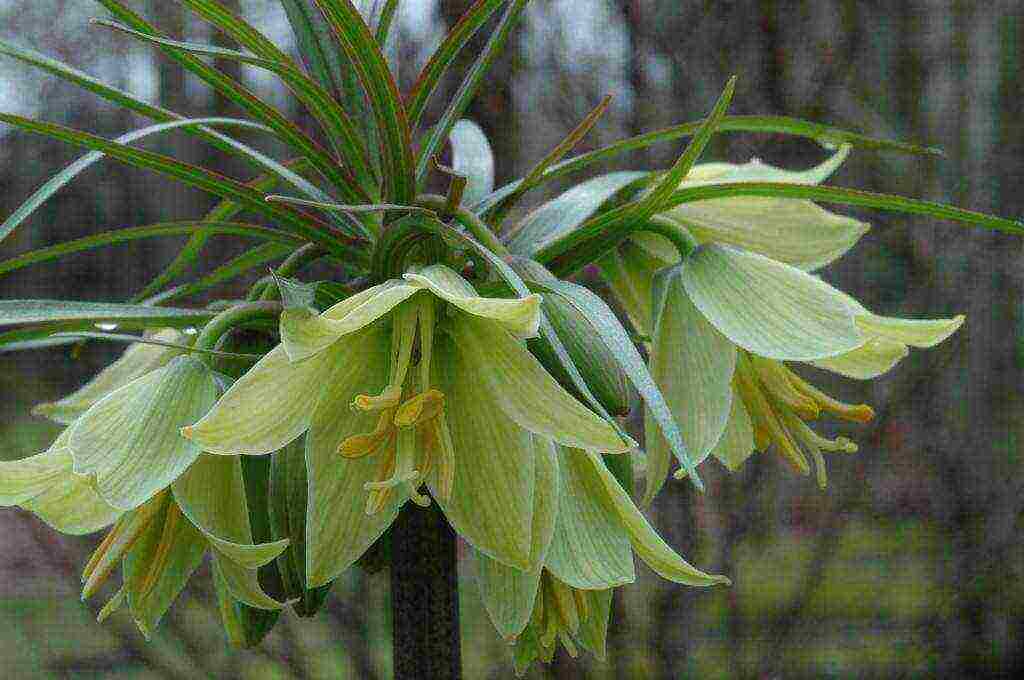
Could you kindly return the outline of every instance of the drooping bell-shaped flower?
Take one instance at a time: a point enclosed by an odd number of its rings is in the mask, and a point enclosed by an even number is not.
[[[869,379],[887,372],[908,354],[908,347],[933,347],[957,330],[965,318],[910,320],[879,316],[807,271],[839,258],[866,230],[863,225],[823,210],[806,200],[743,198],[693,202],[694,211],[685,216],[675,210],[664,215],[697,233],[701,242],[683,259],[667,238],[651,233],[637,233],[605,262],[605,273],[634,321],[651,337],[651,371],[679,423],[687,447],[699,462],[712,453],[733,470],[754,451],[773,445],[797,469],[808,474],[813,460],[820,484],[826,481],[822,452],[857,450],[847,439],[830,440],[813,433],[804,422],[825,413],[864,423],[874,415],[869,407],[841,404],[797,376],[783,362],[802,362],[856,379]],[[805,173],[788,173],[763,165],[698,167],[697,181],[822,181],[845,156],[845,149],[821,166]],[[647,502],[660,489],[670,464],[668,447],[655,428],[649,430]],[[705,203],[713,205],[717,220],[695,221]]]
[[[531,563],[527,569],[513,568],[474,550],[478,582],[485,607],[500,636],[516,645],[514,651],[518,669],[536,658],[549,661],[557,639],[573,653],[576,643],[602,658],[612,588],[635,581],[634,554],[659,575],[676,583],[699,586],[730,583],[727,578],[704,573],[687,563],[660,538],[597,453],[555,445],[535,436],[536,454]]]
[[[305,431],[310,490],[307,523],[307,576],[310,588],[322,584],[355,562],[392,522],[405,501],[430,502],[420,490],[425,484],[453,527],[476,548],[502,562],[521,569],[530,567],[535,459],[534,433],[567,445],[607,452],[621,452],[630,448],[611,425],[580,404],[555,381],[526,349],[523,339],[538,332],[540,298],[499,299],[479,297],[468,282],[448,267],[433,265],[364,291],[319,314],[309,309],[288,309],[281,317],[282,343],[232,386],[206,417],[184,431],[185,435],[214,453],[266,454],[279,449]]]

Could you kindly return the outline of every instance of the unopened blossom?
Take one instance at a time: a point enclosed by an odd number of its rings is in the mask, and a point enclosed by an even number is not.
[[[310,309],[289,309],[281,316],[281,343],[229,389],[207,416],[183,432],[210,452],[258,455],[275,451],[305,432],[310,485],[307,525],[307,577],[310,588],[323,584],[354,563],[389,526],[405,502],[429,503],[424,487],[441,507],[453,528],[477,549],[514,568],[530,568],[536,461],[534,438],[537,434],[567,445],[604,452],[622,452],[631,447],[610,424],[579,403],[554,380],[528,351],[523,340],[536,334],[539,322],[539,298],[505,299],[479,297],[468,282],[446,266],[433,265],[366,290],[319,314]]]

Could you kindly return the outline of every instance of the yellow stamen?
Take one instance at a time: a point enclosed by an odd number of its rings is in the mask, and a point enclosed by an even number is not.
[[[436,389],[430,389],[405,401],[399,408],[394,417],[394,424],[399,427],[409,427],[438,417],[444,407],[445,398],[443,393]]]
[[[853,405],[838,401],[805,381],[790,371],[790,379],[793,385],[797,390],[815,401],[822,410],[833,414],[843,419],[855,422],[864,423],[870,422],[875,416],[874,410],[866,404]]]
[[[583,591],[573,588],[572,593],[574,597],[576,608],[581,622],[586,622],[589,618],[589,604]]]
[[[749,414],[755,423],[755,430],[760,429],[768,434],[768,439],[777,446],[784,459],[791,463],[794,468],[802,474],[809,474],[810,470],[809,464],[779,419],[768,400],[754,380],[754,376],[749,375],[747,371],[736,371],[737,386]]]
[[[124,515],[114,526],[89,560],[82,577],[84,582],[82,600],[92,596],[106,581],[127,552],[132,548],[148,526],[153,517],[161,510],[167,497],[166,492],[162,492],[135,510]]]
[[[792,373],[780,362],[751,355],[750,360],[754,372],[768,394],[775,400],[794,411],[804,419],[813,419],[819,417],[820,409],[817,403],[812,399],[796,389],[789,378]]]
[[[418,311],[418,315],[420,350],[420,377],[421,389],[428,390],[430,383],[430,374],[436,314],[434,296],[422,296]]]
[[[380,489],[372,490],[368,495],[365,511],[367,515],[373,515],[379,512],[386,503],[391,492],[391,487]],[[378,468],[377,479],[386,479],[392,476],[395,464],[395,458],[393,453],[382,455]]]
[[[375,453],[387,442],[394,432],[394,428],[392,424],[394,408],[384,409],[379,418],[375,430],[371,433],[353,435],[342,441],[338,448],[339,454],[345,458],[356,459]]]

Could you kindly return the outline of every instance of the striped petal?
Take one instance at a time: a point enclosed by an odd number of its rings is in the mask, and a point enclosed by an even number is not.
[[[960,315],[947,319],[907,319],[888,317],[868,313],[857,316],[855,320],[857,325],[866,335],[919,348],[928,348],[936,346],[957,331],[965,321],[965,315]]]
[[[795,268],[759,255],[716,244],[699,246],[683,265],[683,283],[694,304],[717,329],[737,345],[761,356],[783,360],[813,360],[836,356],[850,351],[863,344],[866,338],[854,322],[855,309],[846,296],[819,279]]]
[[[423,269],[405,274],[404,278],[408,281],[429,290],[442,299],[459,309],[469,314],[496,322],[518,338],[530,338],[537,336],[540,320],[540,295],[532,294],[522,298],[488,298],[478,296],[474,288],[454,271],[444,265],[433,265]]]
[[[834,372],[847,377],[864,380],[873,378],[886,373],[909,354],[907,346],[901,342],[872,337],[863,345],[849,352],[833,357],[817,360],[810,362],[814,366]]]
[[[181,437],[180,429],[206,414],[216,399],[217,387],[211,371],[200,361],[190,356],[178,356],[167,365],[139,378],[98,401],[71,426],[68,443],[74,462],[75,473],[93,475],[98,493],[111,505],[124,511],[138,507],[172,482],[194,462],[201,452],[198,445]]]
[[[467,373],[477,385],[476,391],[486,395],[489,402],[525,430],[550,438],[562,445],[615,453],[627,452],[633,443],[623,441],[611,425],[581,404],[560,385],[527,350],[524,344],[494,322],[467,315],[457,315],[452,324],[452,335]]]
[[[738,394],[733,394],[731,410],[726,428],[717,444],[712,451],[712,455],[725,465],[731,471],[735,471],[754,451],[754,438],[752,422],[744,404]]]

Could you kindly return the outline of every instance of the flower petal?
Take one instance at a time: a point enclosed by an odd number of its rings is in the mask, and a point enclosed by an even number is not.
[[[611,609],[614,591],[610,589],[605,590],[579,591],[579,596],[585,599],[589,613],[585,620],[581,621],[577,637],[580,644],[586,649],[595,655],[599,661],[603,662],[607,660],[606,648],[607,634],[611,613]]]
[[[856,316],[855,320],[858,327],[867,335],[915,347],[924,348],[934,347],[949,337],[961,327],[966,317],[962,315],[947,319],[907,319],[888,317],[868,313]]]
[[[500,635],[507,640],[520,634],[529,622],[539,586],[541,573],[554,534],[558,501],[558,466],[556,449],[550,441],[533,436],[536,453],[535,463],[534,504],[532,521],[531,568],[525,571],[511,567],[497,561],[474,549],[478,582],[483,602],[492,622]]]
[[[587,452],[586,456],[600,480],[611,503],[617,510],[621,521],[629,535],[634,551],[650,568],[667,580],[693,586],[708,586],[718,584],[730,584],[729,579],[723,576],[706,574],[688,563],[666,544],[653,528],[604,464],[600,456],[592,452]]]
[[[192,356],[179,356],[163,367],[146,374],[98,401],[71,426],[68,442],[76,473],[94,475],[98,492],[112,506],[125,510],[139,506],[177,478],[200,454],[200,446],[181,437],[178,430],[205,415],[216,399],[217,387],[211,372],[202,362]]]
[[[901,342],[876,337],[872,337],[863,345],[849,352],[833,357],[811,361],[811,365],[852,378],[865,380],[879,376],[889,371],[909,353],[906,345]]]
[[[736,349],[734,344],[711,325],[690,299],[677,269],[665,279],[665,298],[655,330],[650,358],[651,372],[679,426],[684,443],[698,466],[706,458],[721,436],[728,420],[732,398],[731,382],[736,362]],[[671,454],[671,448],[648,413],[646,417],[648,475],[644,503],[650,504],[667,475]]]
[[[78,390],[57,402],[39,404],[33,410],[34,414],[44,416],[60,423],[69,425],[95,403],[111,392],[148,373],[167,364],[174,357],[182,353],[181,349],[164,346],[138,343],[129,346],[121,356]],[[175,329],[162,329],[148,336],[160,341],[180,343],[187,338],[182,331]]]
[[[666,264],[652,257],[632,238],[630,238],[598,262],[603,276],[608,282],[614,294],[639,332],[649,334],[653,332],[652,285],[654,274]]]
[[[842,144],[831,157],[817,166],[807,170],[797,171],[787,170],[766,164],[758,159],[753,159],[746,164],[714,163],[696,164],[681,185],[687,187],[726,182],[770,182],[800,184],[819,184],[829,178],[844,162],[852,149],[850,144]]]
[[[336,351],[292,364],[281,345],[272,350],[234,384],[202,419],[183,430],[182,434],[210,453],[262,455],[278,450],[302,434],[309,426],[310,418],[319,400],[326,366],[338,355]]]
[[[731,410],[727,426],[720,439],[712,451],[712,455],[724,464],[730,471],[734,471],[753,453],[754,445],[753,429],[750,417],[742,400],[738,394],[733,394]]]
[[[419,291],[419,287],[392,280],[358,293],[338,303],[318,316],[312,309],[294,309],[283,312],[280,318],[280,331],[284,350],[291,362],[298,362],[318,354],[346,335],[362,329],[390,312],[399,304]]]
[[[562,445],[618,453],[629,450],[632,442],[624,442],[610,424],[586,408],[555,381],[519,340],[491,321],[460,314],[452,325],[452,334],[468,378],[477,384],[476,392],[487,395],[487,401],[524,429],[550,438]]]
[[[73,462],[69,451],[63,448],[57,456],[63,459],[66,473],[51,484],[40,494],[20,504],[26,510],[33,512],[49,526],[65,534],[78,535],[93,533],[115,522],[123,511],[113,507],[101,498],[94,487],[89,477],[76,474],[72,471]]]
[[[23,459],[12,461],[0,461],[0,505],[5,506],[19,505],[43,493],[62,476],[71,472],[70,456],[65,448],[69,430],[65,429],[57,438],[47,451]]]
[[[374,431],[379,414],[350,409],[349,404],[357,393],[377,393],[387,381],[389,341],[382,329],[370,327],[346,344],[346,351],[330,362],[320,377],[327,387],[313,415],[306,441],[306,461],[309,477],[308,509],[306,521],[306,567],[308,587],[313,588],[326,583],[353,564],[383,533],[395,518],[405,497],[393,491],[391,500],[375,515],[366,515],[367,493],[363,486],[377,479],[381,453],[358,459],[345,459],[338,452],[339,443],[351,435]]]
[[[611,588],[635,581],[635,569],[629,537],[620,519],[618,511],[612,503],[586,453],[577,449],[562,449],[559,453],[559,507],[554,538],[549,551],[546,567],[560,580],[572,587],[588,590]]]
[[[178,507],[173,503],[163,503],[161,509],[149,522],[145,531],[134,543],[124,560],[124,584],[133,618],[145,637],[149,638],[163,616],[201,562],[208,545],[200,533],[182,516]]]
[[[474,288],[454,271],[444,265],[432,265],[416,272],[410,272],[404,275],[405,279],[429,290],[442,299],[469,314],[496,322],[518,338],[531,338],[537,336],[540,322],[540,295],[532,294],[522,298],[488,298],[478,296]]]
[[[257,569],[248,569],[240,565],[233,560],[214,550],[213,555],[213,568],[217,573],[217,577],[222,579],[228,590],[233,598],[252,607],[267,610],[276,610],[281,609],[287,604],[278,601],[268,595],[263,589],[259,582]]]
[[[446,416],[452,440],[454,476],[451,496],[446,500],[438,491],[437,467],[428,479],[431,492],[455,530],[476,548],[496,560],[520,569],[530,569],[532,562],[532,523],[535,474],[535,452],[531,434],[509,418],[491,387],[480,379],[479,371],[458,343],[449,338],[440,338],[433,351],[439,387],[446,396]],[[494,327],[513,342],[506,331]]]
[[[172,486],[174,498],[184,515],[203,535],[215,550],[244,568],[254,569],[276,558],[289,545],[287,539],[265,544],[254,544],[240,458],[203,454]]]
[[[718,330],[739,346],[761,356],[783,360],[814,360],[842,354],[862,345],[865,338],[854,322],[855,309],[846,296],[816,277],[759,255],[716,244],[699,246],[683,265],[683,282],[687,292],[697,307]]]

